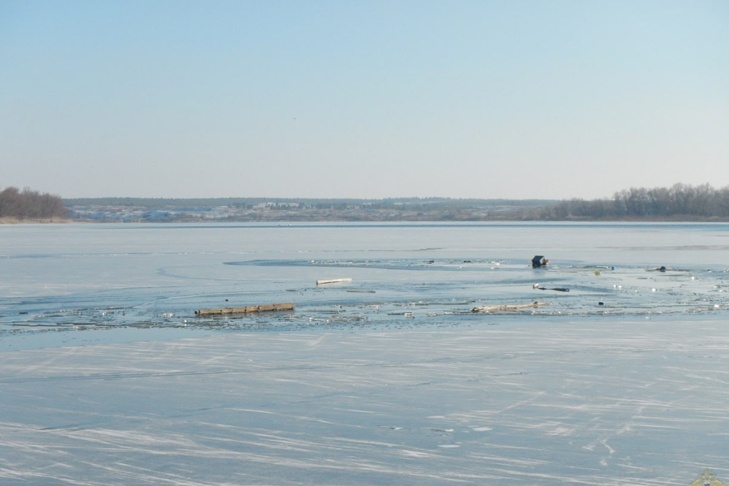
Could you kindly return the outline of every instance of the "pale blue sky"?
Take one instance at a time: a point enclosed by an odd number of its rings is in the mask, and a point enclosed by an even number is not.
[[[725,0],[593,1],[586,0],[374,1],[70,1],[0,0],[0,187],[26,187],[67,197],[127,196],[156,197],[322,197],[587,198],[609,197],[620,189],[709,183],[718,188],[729,185],[729,2]]]

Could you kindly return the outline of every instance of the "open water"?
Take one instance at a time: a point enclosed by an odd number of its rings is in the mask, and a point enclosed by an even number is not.
[[[427,484],[516,484],[688,485],[707,469],[726,482],[729,478],[729,300],[729,224],[378,224],[124,224],[0,225],[0,484],[56,485]],[[197,317],[195,310],[293,302],[295,310],[223,317]],[[546,268],[531,269],[530,260],[538,253],[551,260]],[[316,285],[321,279],[352,279],[338,284]]]

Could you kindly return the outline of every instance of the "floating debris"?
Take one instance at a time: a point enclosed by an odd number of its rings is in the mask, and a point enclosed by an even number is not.
[[[196,310],[194,315],[201,316],[237,314],[241,314],[276,311],[285,311],[294,310],[294,303],[280,303],[276,304],[259,305],[239,307],[232,307]]]
[[[548,304],[545,303],[536,301],[528,304],[495,305],[485,306],[478,306],[473,308],[471,312],[475,313],[507,312],[525,310],[529,309],[542,307]]]
[[[535,289],[542,290],[548,290],[562,292],[569,292],[569,288],[560,287],[552,288],[543,287],[539,284],[538,283],[533,285],[534,290]]]
[[[335,279],[325,279],[317,280],[316,283],[317,286],[322,285],[334,284],[343,283],[348,283],[352,282],[352,278],[337,278]]]

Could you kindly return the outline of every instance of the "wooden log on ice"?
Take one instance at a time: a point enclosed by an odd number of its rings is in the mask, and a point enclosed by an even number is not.
[[[276,311],[287,311],[294,310],[294,303],[278,303],[276,304],[269,304],[238,307],[231,307],[195,310],[195,315],[200,316],[228,315],[229,314],[241,314]]]
[[[570,292],[569,288],[559,287],[553,288],[549,288],[543,287],[539,284],[538,283],[533,285],[534,290],[535,289],[542,290],[548,290],[562,292]]]
[[[503,312],[508,312],[531,309],[545,306],[546,303],[536,301],[528,304],[501,305],[479,306],[472,309],[472,313],[480,313]]]
[[[316,283],[317,286],[322,285],[332,284],[343,283],[348,283],[352,282],[352,278],[338,278],[336,279],[327,279],[317,280]]]

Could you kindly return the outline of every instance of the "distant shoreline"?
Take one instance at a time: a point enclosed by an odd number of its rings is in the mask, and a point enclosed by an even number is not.
[[[467,199],[432,197],[424,198],[414,197],[377,199],[235,198],[183,199],[111,197],[106,198],[64,199],[70,220],[75,221],[114,222],[268,222],[272,223],[313,222],[502,222],[550,221],[593,222],[729,222],[729,188],[715,189],[707,184],[695,187],[683,184],[676,184],[669,188],[633,188],[616,193],[612,199],[585,200],[503,199]]]
[[[614,219],[565,219],[561,220],[531,219],[419,219],[332,219],[201,219],[167,220],[133,219],[128,220],[114,219],[104,219],[46,218],[21,219],[17,218],[0,218],[0,225],[47,224],[157,224],[165,225],[186,224],[243,224],[300,224],[331,223],[369,224],[388,223],[411,223],[416,224],[435,223],[506,223],[623,223],[668,224],[674,223],[679,224],[703,223],[708,224],[714,223],[718,224],[729,223],[729,219],[721,218],[677,218],[636,218]]]

